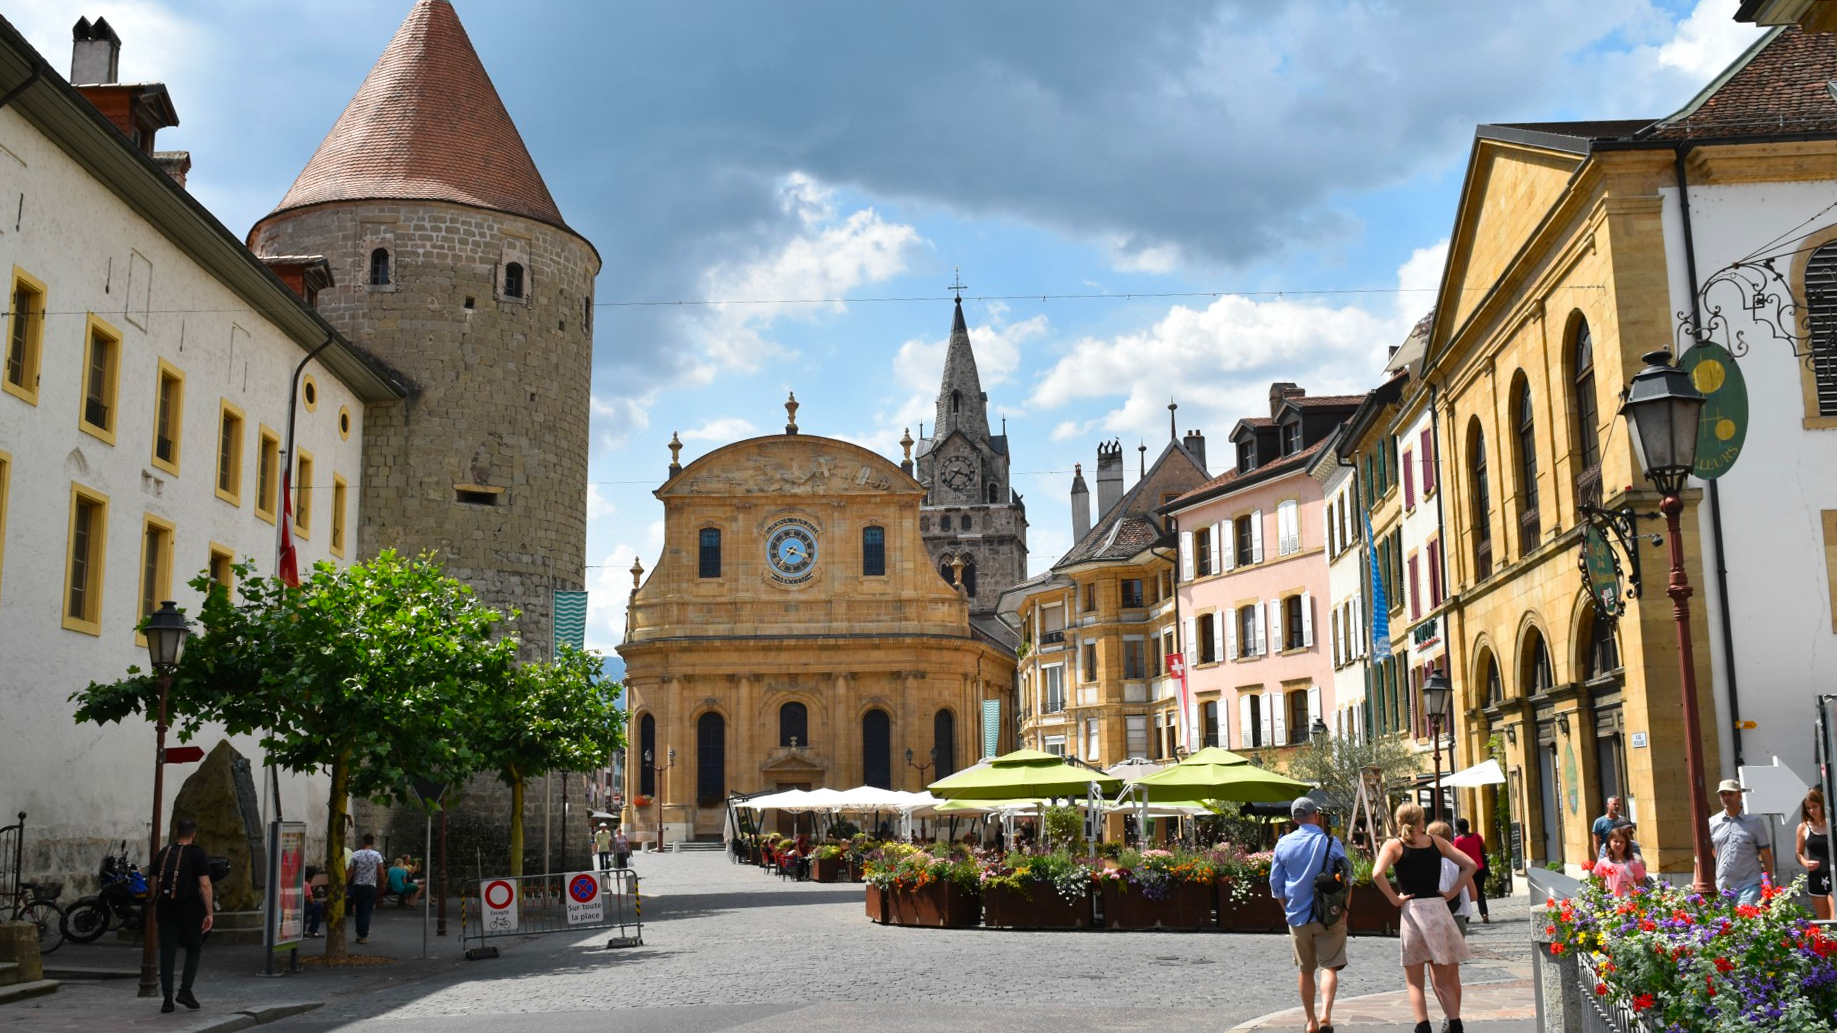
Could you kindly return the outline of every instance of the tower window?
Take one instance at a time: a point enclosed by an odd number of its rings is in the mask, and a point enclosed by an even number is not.
[[[947,532],[953,530],[953,524],[952,517],[947,514],[940,517],[940,530]]]
[[[387,286],[391,284],[391,258],[387,248],[377,247],[370,252],[368,285],[373,286]]]
[[[721,531],[717,528],[703,528],[699,534],[699,578],[719,578],[721,574],[722,559],[721,552]]]
[[[524,274],[524,268],[521,263],[511,262],[505,266],[503,292],[507,298],[523,299],[525,293]]]
[[[961,397],[961,391],[953,390],[951,394],[951,411],[953,415],[960,411]]]
[[[990,482],[987,487],[987,502],[992,505],[999,504],[999,489],[997,484]]]
[[[885,576],[886,570],[885,529],[876,525],[863,528],[862,549],[863,576]]]

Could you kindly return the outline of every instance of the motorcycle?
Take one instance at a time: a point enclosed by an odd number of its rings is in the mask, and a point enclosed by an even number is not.
[[[81,898],[64,912],[62,927],[65,938],[76,943],[91,943],[116,926],[135,932],[143,928],[145,904],[151,895],[145,874],[127,856],[126,842],[122,841],[116,852],[105,856],[98,871],[99,893]]]

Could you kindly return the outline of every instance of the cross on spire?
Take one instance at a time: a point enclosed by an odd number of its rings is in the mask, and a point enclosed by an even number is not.
[[[967,289],[967,285],[961,284],[960,267],[954,267],[954,274],[953,283],[946,288],[952,290],[956,301],[961,302],[962,292]]]

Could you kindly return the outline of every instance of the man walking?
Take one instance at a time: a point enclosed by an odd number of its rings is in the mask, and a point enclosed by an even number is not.
[[[1591,827],[1591,856],[1598,858],[1602,856],[1608,835],[1622,820],[1620,813],[1621,809],[1621,799],[1616,796],[1610,796],[1606,802],[1606,813],[1595,819]]]
[[[597,860],[597,868],[602,871],[611,869],[612,835],[606,823],[601,822],[594,834],[593,842]]]
[[[1344,847],[1324,829],[1325,821],[1315,800],[1303,795],[1292,802],[1291,815],[1298,828],[1277,841],[1269,876],[1272,895],[1282,904],[1290,930],[1295,961],[1299,970],[1298,987],[1309,1033],[1333,1033],[1332,1010],[1337,987],[1337,973],[1347,965],[1346,946],[1348,923],[1343,915],[1329,927],[1314,918],[1315,878],[1324,871],[1331,871],[1335,858],[1345,859]],[[1319,985],[1321,1006],[1317,1021],[1315,1008],[1316,970],[1320,970]]]
[[[377,899],[379,877],[384,870],[384,857],[374,849],[375,835],[367,832],[362,838],[362,848],[352,855],[347,872],[347,888],[355,910],[357,944],[367,944],[373,914]]]
[[[1725,779],[1718,785],[1718,795],[1725,809],[1709,819],[1709,824],[1715,862],[1715,880],[1718,891],[1736,893],[1737,903],[1753,905],[1761,902],[1763,880],[1770,879],[1773,867],[1770,833],[1765,818],[1742,813],[1744,788],[1735,779]]]
[[[1472,878],[1476,904],[1483,923],[1490,923],[1487,900],[1485,893],[1485,884],[1489,873],[1484,841],[1480,836],[1472,832],[1468,818],[1458,818],[1455,823],[1456,837],[1451,841],[1454,846],[1475,861],[1478,867]]]
[[[163,1014],[175,1011],[174,1000],[191,1010],[201,1007],[192,990],[199,965],[204,934],[212,928],[213,902],[207,856],[194,842],[198,822],[187,817],[176,821],[174,841],[162,848],[153,863],[154,880],[152,890],[156,904],[156,917],[159,947],[159,967]],[[179,988],[175,997],[173,983],[173,970],[177,952],[182,947],[186,954]]]

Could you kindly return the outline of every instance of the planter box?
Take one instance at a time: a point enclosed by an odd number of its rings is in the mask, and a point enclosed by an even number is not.
[[[1396,936],[1400,933],[1401,910],[1390,902],[1375,885],[1355,885],[1352,889],[1348,905],[1349,932],[1354,935],[1373,935]]]
[[[935,882],[918,889],[899,889],[891,893],[890,921],[894,924],[940,928],[967,928],[980,924],[981,902],[978,895],[952,883]]]
[[[861,883],[865,881],[863,866],[859,863],[855,861],[846,861],[848,878],[848,882]]]
[[[1102,888],[1104,928],[1115,930],[1198,930],[1213,927],[1214,887],[1212,883],[1176,883],[1164,900],[1150,900],[1136,887],[1121,888],[1107,881]]]
[[[1073,903],[1067,902],[1049,882],[1037,881],[1031,886],[1029,895],[1020,891],[997,887],[986,889],[983,895],[983,913],[985,924],[993,928],[1022,929],[1088,929],[1091,925],[1091,903],[1088,897]]]
[[[892,893],[885,893],[879,888],[870,884],[866,886],[866,895],[865,908],[867,917],[876,923],[885,924],[889,923],[889,899]]]
[[[840,882],[843,870],[843,859],[839,858],[827,859],[817,858],[812,861],[812,876],[815,881],[825,883]]]
[[[1222,879],[1217,883],[1218,903],[1218,927],[1221,931],[1247,933],[1286,933],[1288,928],[1285,912],[1280,904],[1269,894],[1267,884],[1260,882],[1253,884],[1251,897],[1247,900],[1235,899],[1232,894],[1233,880]]]

